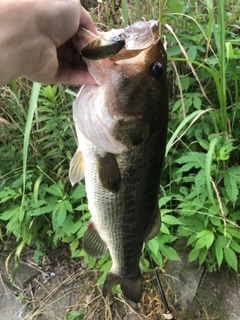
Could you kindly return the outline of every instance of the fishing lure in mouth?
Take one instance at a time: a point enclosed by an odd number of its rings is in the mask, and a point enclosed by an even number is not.
[[[100,38],[96,39],[85,46],[81,51],[82,56],[90,60],[100,60],[108,58],[112,60],[120,60],[130,58],[139,54],[143,50],[147,48],[152,44],[154,40],[154,36],[156,33],[157,25],[156,21],[153,20],[148,23],[144,21],[139,21],[124,29],[117,30],[113,28],[113,33],[109,38],[109,34],[107,37],[104,36]],[[118,31],[118,34],[115,32]]]
[[[103,59],[108,58],[116,54],[123,49],[123,48],[125,44],[125,40],[119,35],[120,36],[115,36],[110,39],[105,39],[103,38],[97,39],[90,43],[85,47],[83,48],[81,52],[83,56],[84,57],[91,60],[99,60]]]

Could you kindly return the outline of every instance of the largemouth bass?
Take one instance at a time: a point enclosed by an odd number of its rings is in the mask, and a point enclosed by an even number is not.
[[[168,119],[168,96],[166,64],[167,58],[163,45],[158,36],[158,30],[156,21],[140,21],[125,29],[111,31],[100,38],[84,30],[80,30],[74,40],[76,48],[91,59],[84,58],[90,73],[99,86],[84,86],[80,91],[73,105],[73,114],[79,143],[78,148],[70,164],[70,180],[73,185],[84,177],[90,212],[92,216],[83,238],[83,248],[90,256],[102,257],[108,248],[112,259],[112,266],[103,285],[103,295],[106,296],[114,285],[120,284],[124,295],[136,303],[140,301],[142,284],[142,279],[139,264],[143,243],[151,239],[158,234],[160,227],[160,215],[158,205],[158,199],[161,171],[164,159]],[[102,42],[104,48],[101,52]]]

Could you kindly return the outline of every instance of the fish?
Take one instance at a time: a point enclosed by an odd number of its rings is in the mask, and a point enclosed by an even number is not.
[[[70,163],[69,176],[72,186],[85,177],[85,184],[91,218],[83,236],[82,245],[86,253],[100,259],[108,250],[112,260],[112,266],[106,277],[103,287],[102,293],[105,298],[114,285],[120,284],[124,296],[137,304],[141,300],[142,282],[142,276],[139,265],[143,244],[156,236],[160,229],[160,213],[158,205],[160,180],[164,159],[167,135],[168,113],[167,55],[158,33],[157,20],[139,21],[124,29],[114,29],[101,35],[94,35],[84,29],[80,29],[73,40],[75,46],[82,55],[89,72],[96,82],[96,86],[82,86],[73,105],[73,117],[78,139],[78,147]],[[101,43],[104,43],[103,49],[101,53]],[[86,54],[89,58],[84,57],[84,49]],[[91,54],[91,47],[95,54]],[[122,42],[118,46],[117,41]]]

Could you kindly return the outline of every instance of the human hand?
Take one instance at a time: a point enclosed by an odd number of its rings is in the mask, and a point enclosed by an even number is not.
[[[86,69],[81,57],[72,44],[71,39],[77,31],[80,25],[89,30],[96,33],[95,27],[88,12],[82,7],[79,0],[17,0],[0,0],[0,45],[1,43],[0,62],[1,72],[3,84],[17,77],[22,75],[31,80],[45,84],[56,83],[79,84],[96,84]],[[3,46],[1,41],[3,37]]]

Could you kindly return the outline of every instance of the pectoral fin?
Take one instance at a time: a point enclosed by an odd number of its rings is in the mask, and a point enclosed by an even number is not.
[[[105,242],[103,241],[95,228],[92,222],[90,222],[84,234],[82,241],[83,248],[86,252],[88,254],[93,257],[99,258],[103,257],[107,249]]]
[[[84,162],[82,154],[80,150],[77,150],[72,159],[70,163],[69,174],[69,178],[72,185],[72,186],[76,183],[82,180],[84,176]]]
[[[120,172],[119,169],[118,164],[114,155],[110,153],[104,153],[100,155],[98,155],[98,170],[99,178],[103,187],[113,192],[118,192],[120,188],[121,178]]]
[[[147,234],[144,240],[144,242],[148,241],[154,238],[159,232],[161,223],[160,214],[159,208],[157,206],[157,210],[156,208],[154,218],[150,225],[149,230],[148,229]]]

